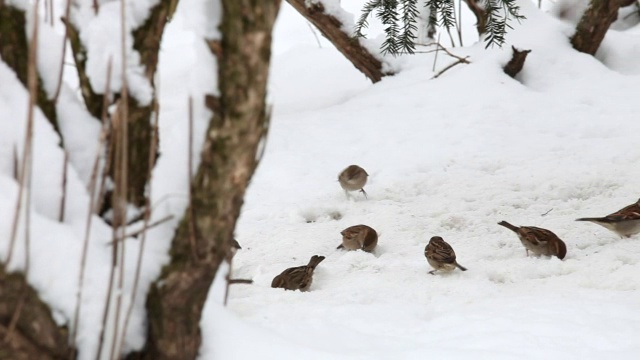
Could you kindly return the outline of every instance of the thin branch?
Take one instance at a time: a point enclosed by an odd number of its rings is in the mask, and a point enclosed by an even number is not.
[[[69,155],[67,151],[63,151],[64,155],[63,165],[61,190],[62,190],[60,205],[59,210],[59,222],[64,222],[65,216],[65,211],[67,191],[68,164],[69,160]]]
[[[322,46],[316,31],[312,25],[310,24],[312,23],[307,22],[307,24],[315,39],[320,49]]]
[[[97,179],[100,161],[100,155],[107,139],[108,128],[104,125],[100,137],[100,143],[97,149],[92,172],[89,188],[89,203],[85,228],[85,233],[82,251],[79,277],[78,284],[79,288],[76,297],[76,304],[70,338],[75,346],[77,343],[77,332],[79,324],[81,306],[82,302],[82,294],[84,286],[84,278],[86,266],[89,240],[91,231],[91,225],[94,212],[94,205],[96,198]],[[105,94],[108,94],[110,85],[112,62],[110,58],[107,67],[107,76]],[[75,359],[76,355],[75,348],[70,354],[69,360]]]
[[[189,193],[189,237],[193,259],[196,262],[198,258],[197,247],[197,233],[195,219],[195,212],[193,204],[194,193],[193,166],[193,101],[192,97],[189,97],[188,104],[189,123],[188,136],[188,163],[187,161],[188,169]]]
[[[462,64],[462,63],[469,64],[470,62],[466,59],[469,57],[465,57],[458,60],[447,66],[433,76],[431,79],[435,79],[442,75],[443,73],[457,65]]]
[[[33,18],[32,38],[29,44],[27,75],[27,81],[29,93],[29,99],[27,119],[27,128],[25,144],[23,154],[21,174],[21,184],[18,196],[20,201],[26,182],[25,229],[25,266],[24,273],[25,281],[21,285],[20,298],[11,319],[4,341],[8,341],[14,332],[21,315],[26,299],[26,280],[28,276],[30,267],[30,214],[32,168],[33,136],[34,109],[37,102],[38,92],[38,81],[36,65],[37,63],[37,53],[39,14],[39,0],[36,0]],[[12,237],[11,242],[15,241],[15,235],[12,231]],[[6,263],[9,264],[11,257],[10,252]],[[14,225],[17,225],[18,216],[16,216]],[[24,173],[28,168],[28,174]],[[14,250],[12,245],[10,251]]]
[[[19,165],[18,154],[17,145],[14,144],[13,149],[13,174],[14,180],[19,181],[20,177],[19,172]]]
[[[232,285],[235,284],[253,284],[253,280],[245,279],[232,279],[228,280],[228,283]]]
[[[172,215],[168,215],[164,217],[151,223],[148,223],[148,219],[143,220],[144,224],[142,228],[138,230],[128,233],[122,238],[118,237],[115,241],[122,241],[128,238],[135,237],[146,232],[146,231],[162,224],[173,219],[175,217]],[[109,245],[113,244],[111,241]],[[148,211],[151,213],[151,210]]]
[[[33,132],[34,110],[38,97],[38,79],[36,66],[37,52],[38,32],[39,0],[36,0],[34,15],[32,40],[29,44],[27,75],[27,83],[29,92],[29,96],[27,116],[27,124],[21,162],[18,196],[14,216],[7,255],[6,264],[9,265],[12,259],[13,252],[17,235],[18,226],[22,204],[22,196],[25,190],[25,184],[27,180],[27,166],[32,150]]]
[[[434,63],[433,61],[432,72],[434,72],[435,71],[437,60],[439,49],[444,47],[440,46],[440,41],[441,33],[438,33],[438,39],[436,43],[438,45],[435,50]]]
[[[142,233],[139,249],[130,304],[126,314],[123,326],[122,333],[118,347],[118,354],[124,342],[127,330],[136,299],[138,290],[146,241],[147,230],[173,218],[173,215],[169,215],[153,223],[149,223],[152,212],[151,202],[152,192],[152,176],[155,163],[158,140],[157,136],[158,134],[159,108],[157,100],[158,93],[154,99],[154,119],[147,173],[147,195],[145,198],[145,207],[143,228],[133,233],[127,234],[127,237],[135,236],[140,233]]]
[[[456,20],[456,28],[458,35],[460,46],[463,47],[462,30],[462,24],[461,26],[462,20],[462,8],[461,4],[462,0],[458,0],[458,16]]]
[[[127,215],[129,152],[128,116],[129,102],[128,87],[126,71],[127,70],[126,53],[126,5],[125,0],[120,0],[121,10],[120,14],[121,20],[121,59],[122,65],[121,114],[119,121],[120,135],[118,146],[121,150],[119,162],[119,175],[116,167],[116,172],[114,177],[117,184],[114,193],[117,200],[113,203],[114,215],[114,236],[116,232],[116,228],[120,230],[120,236],[124,237],[126,229]],[[110,359],[115,359],[119,356],[116,352],[119,336],[119,328],[120,314],[122,306],[122,295],[124,286],[125,266],[125,251],[126,241],[119,244],[116,242],[113,247],[115,255],[118,249],[121,251],[118,257],[119,267],[118,288],[117,286],[115,317],[114,321],[113,334],[111,346]]]
[[[62,43],[62,51],[61,55],[60,66],[58,74],[58,79],[55,94],[53,100],[54,103],[57,104],[62,85],[63,80],[64,66],[64,60],[66,56],[67,41],[69,29],[69,26],[65,26],[65,30]],[[64,19],[69,19],[70,15],[71,0],[66,0]],[[53,27],[53,14],[51,19]]]

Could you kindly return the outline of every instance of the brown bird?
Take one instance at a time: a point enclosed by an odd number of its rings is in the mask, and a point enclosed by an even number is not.
[[[526,226],[517,227],[505,221],[502,221],[497,224],[507,228],[515,232],[518,236],[521,242],[525,246],[527,257],[530,251],[537,255],[556,256],[560,259],[563,259],[566,255],[567,250],[565,243],[552,232],[548,230],[536,227]]]
[[[364,169],[359,166],[355,165],[350,165],[339,174],[338,179],[341,186],[344,190],[348,199],[350,191],[359,191],[363,193],[366,199],[367,198],[367,194],[363,188],[367,181],[368,177],[368,173]]]
[[[313,255],[307,265],[289,268],[285,270],[274,278],[271,285],[272,288],[283,288],[287,290],[293,290],[308,291],[312,283],[312,279],[314,270],[319,263],[326,258],[323,256]]]
[[[227,254],[227,260],[229,260],[234,257],[237,251],[238,250],[242,249],[240,245],[236,239],[231,239],[230,242]]]
[[[440,270],[449,272],[454,270],[456,267],[463,271],[468,270],[456,262],[456,255],[452,247],[439,236],[433,236],[425,248],[425,256],[428,262],[434,269],[428,273],[435,275],[436,271]]]
[[[367,252],[372,252],[377,245],[378,239],[378,234],[374,229],[366,225],[355,225],[345,229],[340,233],[343,237],[342,243],[336,248],[339,249],[356,250],[361,249]]]
[[[602,226],[617,234],[622,238],[626,237],[630,237],[636,234],[640,233],[640,199],[635,203],[627,206],[615,212],[604,217],[596,218],[580,218],[575,221],[589,221]]]

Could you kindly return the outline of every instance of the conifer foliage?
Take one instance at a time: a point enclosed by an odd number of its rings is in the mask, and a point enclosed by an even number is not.
[[[411,54],[415,52],[418,11],[418,6],[423,6],[429,9],[429,22],[444,28],[448,31],[457,26],[457,20],[454,0],[369,0],[364,5],[360,16],[355,26],[354,37],[359,38],[365,36],[362,31],[368,27],[368,18],[373,15],[380,20],[385,27],[385,40],[381,46],[382,54],[398,55],[405,53]],[[514,19],[518,21],[525,19],[519,12],[519,7],[514,0],[481,0],[481,4],[486,11],[486,27],[480,35],[487,34],[484,38],[487,47],[495,45],[500,46],[504,45],[506,32],[512,28],[509,22]]]

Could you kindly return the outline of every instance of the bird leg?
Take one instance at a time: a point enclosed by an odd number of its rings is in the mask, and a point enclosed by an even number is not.
[[[433,270],[428,272],[430,273],[428,274],[435,275],[436,270]]]
[[[361,191],[364,195],[366,199],[368,199],[366,191],[365,191],[363,187],[361,190],[360,188],[360,193]]]

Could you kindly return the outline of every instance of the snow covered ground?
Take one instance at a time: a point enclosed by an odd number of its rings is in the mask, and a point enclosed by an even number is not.
[[[640,95],[638,54],[640,27],[607,36],[598,60],[572,50],[566,36],[573,27],[529,6],[523,9],[528,19],[509,36],[506,48],[485,51],[482,43],[452,52],[470,56],[471,65],[460,65],[431,81],[433,56],[422,54],[400,60],[401,73],[372,86],[333,49],[316,45],[313,38],[275,55],[271,86],[275,112],[266,155],[252,183],[236,234],[243,248],[235,259],[235,276],[254,279],[254,286],[233,286],[228,315],[209,308],[211,318],[234,319],[209,325],[204,335],[212,337],[208,354],[225,358],[326,359],[515,359],[572,359],[637,358],[640,347],[640,243],[637,237],[624,240],[596,225],[574,222],[576,217],[608,214],[639,199],[640,124],[636,106]],[[551,229],[568,244],[567,259],[528,257],[514,234],[496,224],[499,220]],[[430,237],[438,234],[451,244],[468,272],[431,276],[423,251]],[[311,292],[302,293],[269,288],[272,278],[287,267],[304,265],[314,253],[328,257],[317,267]],[[363,222],[381,233],[376,253],[336,251],[342,229]],[[349,164],[359,164],[369,172],[368,199],[347,200],[337,182],[337,174]],[[510,58],[510,45],[532,50],[518,82],[503,74],[500,67]],[[275,49],[283,42],[293,25],[278,24]],[[437,70],[454,60],[439,54]],[[284,4],[280,20],[284,23],[290,9]],[[302,23],[297,33],[306,32]]]
[[[482,43],[451,50],[473,62],[457,66],[433,80],[433,53],[390,60],[400,73],[373,85],[322,38],[319,44],[305,21],[284,1],[276,28],[269,96],[274,110],[266,153],[250,186],[235,236],[242,246],[234,261],[234,277],[254,279],[254,285],[234,285],[227,309],[221,307],[222,281],[215,282],[204,315],[202,359],[421,359],[435,357],[450,359],[606,359],[637,359],[640,348],[640,236],[624,240],[596,225],[574,222],[577,217],[606,215],[639,199],[640,127],[637,105],[640,95],[640,25],[609,32],[596,58],[573,51],[567,39],[574,26],[537,9],[532,1],[520,0],[527,20],[515,25],[503,49],[485,49]],[[215,91],[214,76],[201,71],[214,65],[200,38],[205,32],[198,1],[183,0],[165,35],[159,68],[161,145],[165,149],[155,172],[154,189],[155,219],[184,210],[187,177],[177,175],[186,157],[186,143],[187,96],[195,95],[196,129],[203,129],[207,117],[198,94]],[[62,156],[51,128],[40,114],[36,119],[33,239],[29,278],[63,324],[73,316],[88,196],[80,190],[88,170],[70,171],[68,214],[64,224],[57,223]],[[13,176],[13,145],[21,150],[27,97],[7,67],[0,63],[0,114],[16,122],[0,121],[0,258],[5,259],[17,191]],[[80,329],[81,358],[94,358],[110,260],[109,229],[96,219],[93,226]],[[528,257],[516,236],[495,223],[502,220],[550,229],[568,244],[567,259]],[[316,270],[311,291],[303,293],[270,288],[272,278],[286,268],[305,264],[314,253],[327,257]],[[470,270],[432,276],[422,251],[431,236],[440,235],[455,248],[459,262]],[[175,221],[150,231],[142,282],[153,281],[165,257]],[[336,251],[342,229],[362,222],[381,234],[375,253]],[[366,188],[369,198],[346,199],[336,179],[339,172],[350,164],[359,164],[371,174]],[[516,82],[500,70],[511,56],[510,45],[533,50]],[[143,294],[139,294],[125,349],[143,344]],[[133,269],[139,242],[128,241],[127,269]],[[24,244],[19,241],[11,268],[24,267]],[[455,60],[440,53],[436,65],[436,72]],[[356,14],[360,1],[342,1],[346,9]],[[473,26],[465,34],[465,44],[473,44]],[[123,289],[125,305],[131,290],[130,278]]]

